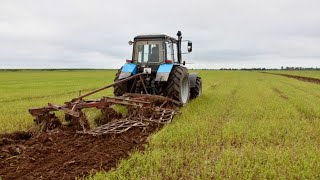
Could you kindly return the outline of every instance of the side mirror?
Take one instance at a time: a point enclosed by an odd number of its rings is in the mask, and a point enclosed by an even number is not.
[[[188,51],[189,53],[192,52],[192,42],[190,41],[188,41]]]
[[[133,44],[133,41],[129,41],[128,44],[131,45]]]
[[[183,61],[183,65],[187,64],[185,63],[187,62]]]

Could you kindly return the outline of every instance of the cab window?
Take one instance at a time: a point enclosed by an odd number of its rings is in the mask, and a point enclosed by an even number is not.
[[[166,42],[166,57],[165,58],[166,60],[170,60],[174,61],[173,45],[174,44],[170,41],[167,41],[169,42]]]
[[[173,53],[173,59],[175,63],[178,63],[177,52],[177,43],[173,43],[173,50],[172,55]]]
[[[161,57],[163,57],[160,52],[164,52],[162,51],[160,51],[162,46],[161,45],[160,43],[156,42],[140,41],[142,42],[138,42],[136,46],[137,46],[137,56],[136,58],[139,63],[144,63],[148,62],[153,63],[157,63],[160,61]]]

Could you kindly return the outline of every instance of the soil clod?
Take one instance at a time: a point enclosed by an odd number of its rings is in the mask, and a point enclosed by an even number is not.
[[[116,166],[120,159],[126,158],[131,151],[144,149],[144,145],[149,134],[154,132],[161,126],[150,126],[143,129],[135,127],[121,134],[110,134],[99,136],[95,136],[84,134],[77,134],[73,128],[69,127],[63,127],[64,129],[57,129],[41,133],[36,136],[32,137],[27,134],[22,132],[2,135],[0,136],[2,144],[0,146],[0,176],[4,179],[36,179],[40,178],[47,179],[73,179],[78,176],[85,176],[92,172],[103,170],[107,171]]]

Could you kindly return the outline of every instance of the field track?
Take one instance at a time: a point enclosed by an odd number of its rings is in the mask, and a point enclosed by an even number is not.
[[[302,81],[309,82],[317,84],[320,84],[320,79],[316,78],[308,77],[293,75],[287,74],[278,73],[266,72],[261,72],[264,73],[276,75],[282,76],[295,79]]]

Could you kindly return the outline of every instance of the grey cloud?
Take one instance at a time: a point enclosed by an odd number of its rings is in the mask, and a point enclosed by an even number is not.
[[[135,35],[145,33],[164,33],[175,36],[177,30],[182,30],[184,38],[192,40],[194,45],[194,52],[189,55],[184,55],[184,59],[193,64],[187,66],[198,68],[209,67],[213,68],[228,67],[249,67],[256,66],[279,67],[288,65],[307,66],[320,66],[320,30],[320,13],[318,9],[320,2],[315,0],[304,1],[300,0],[247,0],[213,1],[209,0],[195,1],[144,0],[132,1],[127,0],[109,1],[96,0],[92,1],[21,1],[9,0],[0,2],[0,68],[59,68],[63,67],[70,68],[118,68],[124,63],[125,59],[130,59],[132,47],[127,44]]]

